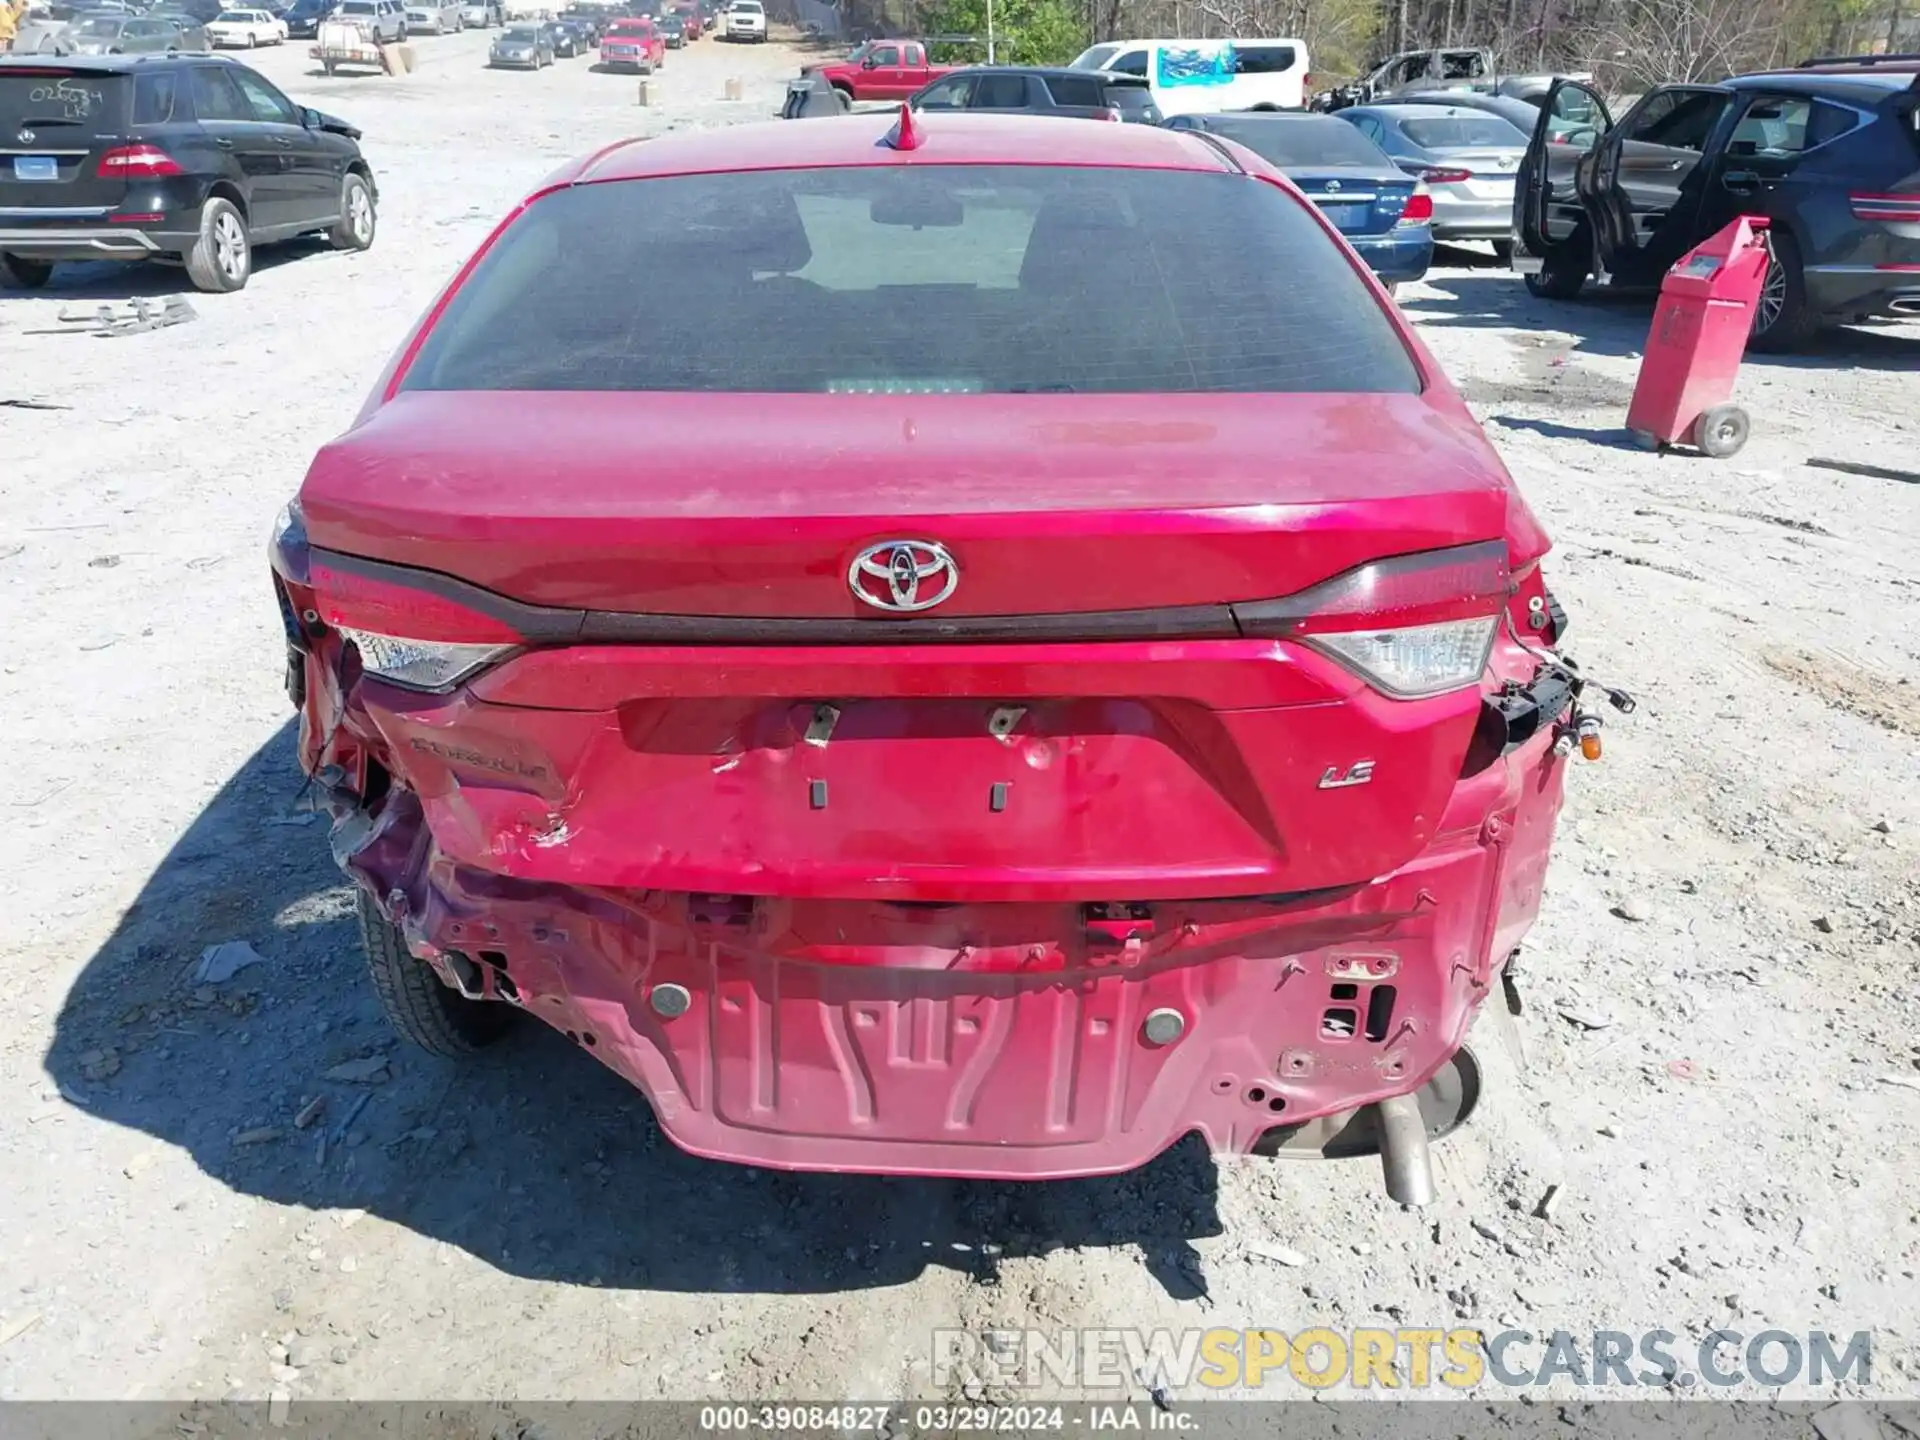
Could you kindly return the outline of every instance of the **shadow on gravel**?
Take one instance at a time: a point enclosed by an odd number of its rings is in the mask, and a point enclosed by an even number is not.
[[[1490,422],[1510,429],[1530,432],[1547,438],[1576,440],[1620,450],[1642,450],[1626,428],[1601,428],[1574,426],[1555,422],[1505,415],[1490,416]]]
[[[899,1284],[938,1264],[991,1281],[1001,1259],[1068,1247],[1138,1245],[1155,1277],[1178,1299],[1205,1291],[1192,1238],[1219,1233],[1214,1162],[1196,1141],[1127,1176],[1030,1184],[783,1174],[690,1158],[659,1133],[643,1098],[556,1033],[531,1022],[476,1064],[456,1067],[394,1041],[364,980],[350,891],[330,861],[323,820],[294,810],[299,783],[290,721],[216,794],[169,853],[66,997],[44,1065],[70,1104],[188,1151],[205,1172],[234,1190],[290,1206],[362,1208],[522,1277],[641,1290],[815,1293]],[[192,974],[205,947],[244,939],[264,958],[220,985],[197,985]],[[329,1066],[380,1055],[389,1057],[388,1078],[372,1086],[322,1079]],[[312,1096],[325,1095],[325,1113],[303,1130],[292,1122]]]
[[[1577,337],[1577,348],[1588,354],[1638,357],[1645,349],[1655,298],[1648,292],[1589,290],[1576,301],[1558,301],[1534,297],[1519,278],[1496,269],[1470,274],[1433,274],[1426,282],[1438,295],[1407,294],[1401,307],[1423,327],[1478,327],[1562,333]],[[1804,352],[1787,355],[1748,354],[1744,363],[1786,370],[1867,368],[1920,372],[1920,323],[1876,321],[1824,330]],[[1443,262],[1450,267],[1469,260],[1464,252],[1452,252]]]
[[[51,299],[79,301],[88,300],[108,301],[182,294],[199,299],[203,295],[192,285],[182,264],[158,261],[84,261],[57,264],[45,287],[32,291],[0,290],[8,296],[35,295]],[[323,239],[305,237],[261,246],[253,253],[253,275],[258,276],[284,265],[331,251]],[[214,301],[223,297],[208,295],[203,298]]]

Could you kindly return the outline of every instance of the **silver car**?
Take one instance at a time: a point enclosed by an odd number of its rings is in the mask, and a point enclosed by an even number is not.
[[[195,24],[193,35],[172,20],[107,14],[93,14],[75,22],[69,32],[72,55],[166,54],[207,50],[205,31]]]
[[[490,67],[538,69],[554,63],[554,55],[550,38],[543,26],[515,25],[503,31],[491,44],[488,63]]]
[[[1451,103],[1405,103],[1350,108],[1336,112],[1338,119],[1356,125],[1402,168],[1426,181],[1434,203],[1433,230],[1437,240],[1494,240],[1497,250],[1510,245],[1516,172],[1532,136],[1498,114]]]
[[[1514,96],[1473,92],[1415,92],[1403,98],[1408,103],[1433,104],[1474,110],[1501,116],[1531,138],[1543,112],[1535,103]],[[1583,137],[1593,130],[1592,122],[1555,115],[1549,118],[1548,139],[1554,143],[1588,144]]]
[[[435,35],[457,33],[465,28],[464,9],[460,4],[438,0],[421,0],[405,6],[405,15],[410,33]]]

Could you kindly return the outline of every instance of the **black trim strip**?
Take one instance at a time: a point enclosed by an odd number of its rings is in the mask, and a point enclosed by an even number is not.
[[[448,574],[313,548],[312,563],[433,594],[509,625],[532,644],[588,643],[849,645],[1002,642],[1116,641],[1139,639],[1231,639],[1243,636],[1231,606],[1223,604],[1114,611],[992,616],[939,616],[931,614],[865,618],[772,618],[589,611],[526,604]]]

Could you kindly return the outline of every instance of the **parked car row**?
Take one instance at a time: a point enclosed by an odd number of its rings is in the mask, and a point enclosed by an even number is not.
[[[1825,325],[1878,316],[1920,315],[1920,61],[1896,56],[1841,57],[1725,82],[1654,87],[1615,125],[1603,96],[1582,80],[1554,80],[1535,100],[1466,90],[1412,91],[1390,102],[1348,105],[1332,113],[1187,110],[1165,117],[1147,80],[1098,67],[1062,70],[1019,66],[930,67],[920,42],[870,42],[836,65],[810,67],[789,91],[786,116],[830,115],[912,73],[938,72],[906,101],[914,112],[972,110],[1157,123],[1208,135],[1254,151],[1298,182],[1390,286],[1425,273],[1434,242],[1485,242],[1522,272],[1535,295],[1569,299],[1597,274],[1615,286],[1652,289],[1682,256],[1741,214],[1767,218],[1772,259],[1752,341],[1760,349],[1797,349]],[[1117,57],[1097,46],[1087,54],[1104,66]]]

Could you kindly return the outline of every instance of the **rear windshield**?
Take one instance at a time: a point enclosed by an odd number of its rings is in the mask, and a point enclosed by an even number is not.
[[[1171,170],[930,164],[749,172],[607,183],[561,190],[539,201],[506,232],[454,297],[405,377],[404,389],[893,393],[1132,392],[1417,392],[1420,377],[1392,325],[1353,267],[1298,200],[1244,176]]]
[[[81,36],[108,37],[117,36],[126,22],[124,17],[112,16],[93,16],[79,22],[73,27],[74,33]]]
[[[123,128],[127,77],[36,67],[30,71],[9,73],[0,69],[0,134],[14,136],[19,130],[28,129],[41,133],[41,143],[54,143],[56,135],[90,136],[117,133]]]
[[[1148,86],[1115,84],[1104,87],[1104,99],[1106,104],[1126,114],[1134,114],[1157,119],[1160,114]]]
[[[1402,123],[1403,131],[1415,144],[1427,149],[1440,149],[1491,146],[1524,146],[1531,138],[1504,119],[1489,115],[1482,116],[1408,120]]]
[[[1383,153],[1352,124],[1330,117],[1217,120],[1208,125],[1212,131],[1246,147],[1278,167],[1389,165]]]

